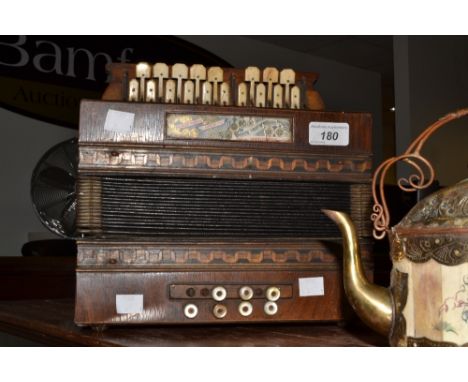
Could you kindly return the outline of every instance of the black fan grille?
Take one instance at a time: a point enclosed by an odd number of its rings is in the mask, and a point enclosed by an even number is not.
[[[34,207],[42,223],[53,232],[63,237],[74,237],[76,230],[76,195],[75,191],[77,172],[77,142],[75,138],[61,143],[53,147],[43,155],[33,172],[31,183],[31,196]]]

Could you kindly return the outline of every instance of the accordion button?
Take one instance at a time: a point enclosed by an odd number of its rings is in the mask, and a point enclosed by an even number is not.
[[[222,301],[226,298],[227,294],[227,292],[225,288],[221,286],[216,286],[212,291],[212,298],[216,301]]]
[[[227,309],[225,305],[220,304],[216,304],[213,309],[213,313],[216,318],[221,319],[225,317],[227,313]]]
[[[275,287],[269,287],[266,291],[266,296],[267,300],[272,301],[277,301],[280,297],[281,293],[279,288]]]
[[[254,292],[252,288],[248,286],[244,286],[240,288],[239,292],[239,296],[240,296],[242,300],[249,300],[253,298]]]
[[[278,311],[278,307],[276,303],[271,301],[269,301],[265,303],[264,307],[264,311],[267,315],[271,316],[275,315]]]
[[[194,304],[186,304],[184,308],[184,314],[187,318],[191,319],[195,318],[198,314],[198,307]]]
[[[253,307],[251,303],[246,301],[245,301],[241,303],[240,302],[238,309],[238,310],[241,315],[246,317],[251,315],[253,310]]]

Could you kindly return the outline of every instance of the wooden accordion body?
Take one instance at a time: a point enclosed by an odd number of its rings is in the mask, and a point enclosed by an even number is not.
[[[75,323],[79,325],[168,324],[315,321],[338,321],[345,317],[344,293],[342,289],[340,233],[321,212],[322,208],[348,211],[356,223],[363,245],[363,261],[367,271],[372,272],[368,219],[370,212],[371,118],[368,114],[228,106],[165,104],[121,101],[107,93],[107,100],[81,102],[79,141],[78,224],[79,234]],[[309,122],[349,123],[349,144],[345,146],[310,145],[309,140]]]

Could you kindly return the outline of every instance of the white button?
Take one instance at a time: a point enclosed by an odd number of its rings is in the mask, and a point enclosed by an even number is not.
[[[264,307],[264,311],[266,314],[271,316],[276,314],[278,310],[278,307],[276,303],[271,301],[269,301],[265,303]]]
[[[188,318],[192,319],[196,317],[198,314],[198,307],[194,304],[186,304],[184,308],[184,315]]]
[[[280,298],[281,292],[279,288],[275,287],[269,287],[266,291],[266,298],[270,301],[276,301]]]
[[[216,304],[213,309],[213,313],[215,317],[221,319],[225,317],[227,313],[227,309],[225,305],[220,304]]]
[[[249,302],[245,301],[241,303],[240,302],[238,309],[238,310],[241,315],[246,317],[252,314],[253,308],[252,304]]]
[[[239,296],[240,296],[242,300],[248,300],[252,299],[254,293],[252,288],[248,286],[244,286],[240,288],[239,292]]]
[[[221,286],[217,286],[219,287],[215,287],[212,291],[212,298],[216,301],[222,301],[226,298],[227,294],[227,292],[225,288]]]

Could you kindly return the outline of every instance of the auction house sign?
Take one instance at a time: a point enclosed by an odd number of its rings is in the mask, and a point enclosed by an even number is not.
[[[38,119],[60,125],[74,128],[78,127],[79,105],[81,99],[99,99],[107,84],[106,64],[113,62],[133,62],[146,61],[151,63],[162,62],[169,64],[180,62],[188,64],[199,63],[206,65],[231,66],[224,61],[210,53],[194,45],[177,38],[166,36],[0,36],[0,107]]]

